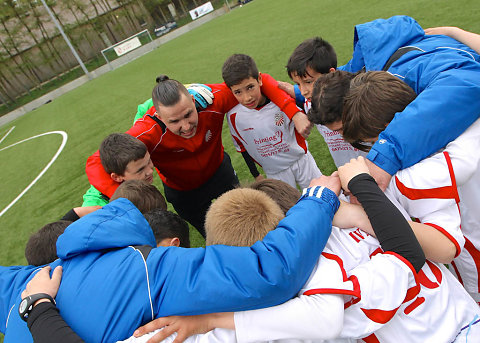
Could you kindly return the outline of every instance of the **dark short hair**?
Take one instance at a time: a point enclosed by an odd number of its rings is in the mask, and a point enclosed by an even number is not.
[[[320,37],[316,37],[306,40],[296,47],[289,59],[286,66],[288,74],[291,79],[294,73],[301,77],[305,77],[307,74],[307,67],[309,67],[313,70],[319,73],[328,73],[331,68],[337,68],[337,57],[334,49],[332,45]]]
[[[349,93],[345,96],[342,116],[343,132],[344,139],[360,149],[365,150],[369,150],[370,146],[361,144],[361,140],[377,137],[393,119],[396,113],[403,111],[407,105],[416,98],[416,93],[406,83],[387,72],[383,71],[372,71],[360,74],[351,80]]]
[[[129,200],[138,208],[140,212],[145,213],[157,208],[164,210],[167,208],[166,202],[164,197],[154,184],[150,184],[143,180],[128,180],[121,183],[112,196],[110,200],[111,201],[121,198],[125,198]]]
[[[307,115],[309,120],[315,124],[321,124],[323,125],[342,120],[342,114],[344,98],[350,87],[350,81],[356,75],[345,71],[337,70],[335,71],[321,75],[316,81],[312,93],[311,104],[311,108]]]
[[[124,175],[128,163],[144,158],[147,152],[147,148],[143,142],[136,138],[126,133],[112,133],[103,140],[99,150],[101,162],[104,168],[107,173],[115,173],[119,175]]]
[[[175,213],[157,208],[148,212],[144,215],[153,231],[157,244],[166,238],[173,238],[178,237],[180,241],[180,247],[190,248],[189,231],[189,226],[182,218]]]
[[[230,88],[241,83],[242,81],[251,77],[258,81],[259,76],[259,72],[255,62],[252,57],[244,54],[232,54],[224,63],[222,69],[222,77],[227,86]]]
[[[39,266],[54,262],[57,258],[56,243],[58,238],[72,222],[70,221],[60,220],[46,225],[30,236],[25,248],[25,256],[29,265]]]
[[[161,75],[156,78],[157,85],[154,88],[152,92],[152,99],[158,113],[159,111],[159,105],[168,106],[166,107],[172,106],[176,104],[180,101],[182,92],[185,96],[189,96],[188,91],[183,84],[176,80],[172,79],[165,75]]]
[[[256,181],[247,187],[254,189],[259,190],[265,193],[276,202],[285,214],[286,214],[291,207],[298,201],[301,196],[301,194],[299,190],[284,182],[280,180],[274,179],[262,179],[264,180]]]

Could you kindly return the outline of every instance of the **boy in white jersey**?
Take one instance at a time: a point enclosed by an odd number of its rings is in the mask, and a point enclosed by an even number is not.
[[[242,54],[234,54],[225,61],[222,70],[222,77],[238,101],[238,105],[228,112],[227,117],[234,145],[237,151],[241,152],[253,176],[257,180],[262,178],[255,167],[255,162],[262,167],[268,178],[281,180],[295,187],[297,183],[302,188],[307,187],[312,179],[322,175],[313,157],[308,150],[306,141],[295,129],[294,122],[261,92],[262,78],[253,59],[249,56]]]
[[[360,156],[366,156],[366,153],[360,151],[344,140],[338,128],[341,123],[341,118],[334,118],[327,117],[320,119],[309,116],[311,105],[314,82],[322,75],[327,74],[335,71],[337,67],[337,58],[334,48],[326,41],[319,37],[315,37],[306,40],[296,47],[289,59],[286,67],[289,77],[299,86],[299,90],[305,101],[303,107],[310,121],[315,124],[316,128],[323,137],[328,147],[337,168],[350,161],[350,159]],[[279,83],[281,88],[288,89],[290,94],[293,90],[293,87],[286,83]]]
[[[410,216],[427,225],[414,231],[428,258],[437,262],[451,263],[451,270],[475,300],[480,303],[480,215],[478,210],[480,182],[480,172],[478,168],[480,157],[480,121],[477,120],[471,127],[456,139],[448,144],[445,149],[406,169],[399,171],[391,181],[386,191],[387,195],[399,202]],[[401,109],[394,109],[395,104],[405,108],[415,97],[415,93],[404,83],[386,72],[370,72],[356,76],[351,82],[350,89],[345,98],[343,116],[343,132],[345,139],[361,146],[362,142],[373,142]]]

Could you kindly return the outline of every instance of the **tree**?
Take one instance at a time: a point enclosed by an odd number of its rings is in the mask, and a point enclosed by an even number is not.
[[[58,49],[54,45],[51,38],[48,33],[43,23],[45,22],[44,15],[46,13],[41,13],[36,5],[31,2],[33,1],[28,1],[27,3],[30,10],[31,15],[34,19],[34,23],[35,23],[43,39],[44,44],[47,48],[51,56],[53,56],[62,69],[68,68],[68,64],[64,60],[60,53],[59,55]],[[57,17],[57,20],[62,24],[60,18]]]
[[[34,85],[41,86],[42,80],[39,75],[35,70],[35,66],[27,56],[22,54],[18,47],[23,44],[17,40],[21,35],[16,34],[19,30],[19,25],[14,25],[12,31],[9,27],[6,22],[11,16],[11,11],[9,11],[9,7],[5,5],[5,2],[1,2],[0,23],[6,36],[5,40],[0,40],[0,45],[4,48],[5,52],[17,67],[22,74]],[[21,62],[21,63],[18,62],[14,55],[17,55]]]
[[[34,33],[27,23],[25,19],[26,15],[25,6],[25,1],[4,0],[4,2],[11,10],[16,19],[21,23],[27,32],[29,36],[34,42],[38,48],[41,55],[44,63],[48,64],[52,72],[55,72],[55,67],[52,63],[52,57],[47,55],[44,50],[42,46]]]
[[[89,43],[91,53],[96,55],[96,50],[93,44],[92,45],[92,40],[87,37],[86,32],[85,25],[92,29],[94,33],[98,36],[99,40],[102,41],[101,36],[97,29],[93,24],[85,11],[85,5],[83,1],[71,0],[63,0],[60,4],[64,10],[66,10],[71,13],[75,20],[74,26],[79,33],[82,40]],[[78,14],[78,12],[84,16],[83,21]]]

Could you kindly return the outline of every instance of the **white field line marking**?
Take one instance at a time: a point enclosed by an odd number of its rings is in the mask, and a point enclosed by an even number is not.
[[[11,133],[11,131],[16,127],[14,126],[4,135],[5,136],[0,139],[0,143],[4,141],[3,140]]]
[[[28,138],[12,144],[6,147],[0,149],[2,151],[27,141],[43,136],[51,134],[58,134],[62,135],[62,142],[59,148],[48,164],[45,167],[29,185],[6,207],[0,212],[0,217],[11,207],[39,180],[43,175],[50,167],[57,158],[63,149],[66,144],[68,137],[67,133],[63,131],[52,131],[48,132],[34,136]]]

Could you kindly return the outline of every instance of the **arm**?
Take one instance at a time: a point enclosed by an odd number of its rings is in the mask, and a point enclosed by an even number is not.
[[[110,176],[104,169],[100,159],[99,151],[98,150],[87,159],[86,168],[86,173],[90,183],[94,187],[100,191],[107,196],[111,197],[120,184],[115,182]]]
[[[307,138],[313,125],[308,119],[305,113],[301,112],[300,110],[296,105],[295,101],[292,97],[279,87],[277,81],[267,74],[262,74],[262,78],[263,84],[261,89],[263,94],[273,101],[294,123],[297,132],[305,138]]]
[[[278,81],[278,87],[286,92],[293,98],[294,98],[298,107],[303,108],[304,106],[305,98],[301,93],[299,86],[296,84],[293,85],[287,82],[282,81]]]
[[[338,294],[317,294],[313,295],[301,295],[282,304],[274,307],[250,311],[239,312],[235,312],[234,317],[234,324],[238,342],[255,342],[280,339],[317,340],[333,339],[339,335],[343,325],[344,309],[344,303],[343,296]]]
[[[227,114],[227,118],[229,129],[232,139],[233,144],[236,150],[241,153],[244,160],[251,174],[256,180],[260,180],[256,178],[264,177],[259,173],[254,160],[251,156],[246,150],[239,136],[237,129],[232,121],[235,121],[235,115]]]
[[[263,176],[259,173],[254,161],[247,151],[242,151],[241,153],[249,170],[251,174],[254,178],[256,180],[262,180],[257,178]]]
[[[66,323],[60,315],[56,306],[46,299],[40,299],[35,304],[27,320],[27,324],[35,343],[82,343],[84,342]],[[37,293],[45,293],[55,298],[59,287],[62,274],[62,267],[60,266],[54,269],[51,279],[50,276],[51,267],[42,268],[27,285],[25,290],[22,293],[22,298]]]
[[[417,272],[420,270],[425,262],[425,257],[421,247],[410,227],[403,215],[386,196],[377,185],[375,181],[368,173],[368,168],[363,157],[360,157],[339,168],[338,170],[344,189],[351,191],[354,196],[358,199],[367,214],[376,235],[384,251],[390,251],[398,254],[410,262]]]
[[[113,194],[120,184],[114,181],[104,169],[100,157],[98,149],[96,152],[87,159],[86,168],[86,173],[91,185],[104,195],[110,198]],[[146,117],[140,120],[137,120],[133,127],[132,127],[126,132],[142,141],[146,145],[149,152],[151,152],[160,139],[163,133],[162,127],[149,117]],[[146,112],[149,114],[155,113],[155,108],[153,107]]]
[[[460,42],[468,46],[474,50],[478,53],[480,53],[480,35],[470,32],[461,29],[457,27],[437,27],[433,28],[429,28],[425,29],[425,35],[445,35],[455,39]]]
[[[143,103],[138,105],[137,110],[137,112],[134,118],[133,124],[139,119],[143,117],[148,110],[149,110],[153,105],[154,107],[152,98],[150,98]]]
[[[215,313],[195,316],[175,316],[156,319],[135,331],[134,336],[139,337],[153,331],[159,327],[164,327],[163,331],[157,332],[147,343],[157,343],[176,332],[177,336],[175,342],[182,342],[187,338],[195,334],[202,334],[217,328],[236,330],[236,342],[251,342],[268,341],[280,339],[310,339],[314,338],[319,340],[332,339],[338,336],[342,327],[344,308],[344,301],[342,295],[330,294],[317,294],[310,296],[302,295],[277,306],[252,311]]]
[[[425,254],[426,258],[434,262],[442,263],[446,264],[451,262],[457,255],[457,247],[451,240],[447,238],[445,234],[432,226],[416,222],[409,221],[410,227],[411,227]]]
[[[337,227],[346,229],[356,227],[374,236],[374,232],[370,222],[363,208],[359,205],[346,202],[341,199],[339,209],[335,215],[333,220],[332,225]]]
[[[457,254],[458,251],[456,245],[439,230],[429,225],[411,221],[407,221],[409,224],[424,253],[426,258],[431,261],[441,263],[450,263]],[[341,202],[341,206],[334,218],[333,225],[343,228],[357,227],[375,237],[377,237],[363,209],[359,209],[356,205]],[[353,223],[359,223],[357,226]],[[338,214],[339,219],[336,219]]]
[[[83,196],[83,200],[82,207],[95,206],[103,206],[109,203],[109,198],[103,194],[94,187],[90,185],[90,187]]]
[[[55,305],[49,302],[37,304],[33,309],[27,322],[28,327],[35,343],[82,343],[84,342],[68,325],[63,319]]]
[[[292,119],[294,115],[295,115],[300,111],[296,105],[294,99],[288,94],[284,91],[278,87],[278,83],[273,77],[268,74],[261,73],[263,84],[261,88],[262,93],[266,96],[273,102],[286,114],[288,118]]]

